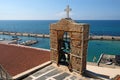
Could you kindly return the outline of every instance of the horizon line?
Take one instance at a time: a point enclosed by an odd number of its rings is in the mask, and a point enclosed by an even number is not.
[[[65,18],[60,18],[62,19],[4,19],[7,20],[60,20]],[[120,19],[71,19],[74,20],[120,20]],[[3,20],[1,19],[0,19],[1,22]]]

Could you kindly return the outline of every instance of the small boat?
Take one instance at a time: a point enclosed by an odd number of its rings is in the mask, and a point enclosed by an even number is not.
[[[0,41],[6,40],[4,38],[0,38]]]
[[[29,46],[37,43],[39,42],[36,40],[30,40],[26,41],[19,44],[21,45]]]
[[[23,39],[21,39],[16,36],[12,36],[12,40],[22,41],[21,40]]]

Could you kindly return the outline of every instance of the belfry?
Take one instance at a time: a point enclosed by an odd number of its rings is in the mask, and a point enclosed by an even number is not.
[[[58,65],[63,65],[67,66],[70,71],[74,71],[80,74],[83,74],[86,69],[86,65],[87,49],[88,45],[89,29],[89,25],[84,23],[77,23],[70,18],[69,17],[69,11],[71,11],[71,10],[68,5],[66,10],[65,8],[65,10],[67,13],[67,18],[62,19],[56,23],[51,24],[50,27],[50,44],[51,54],[50,58],[51,56],[51,61],[57,64]]]

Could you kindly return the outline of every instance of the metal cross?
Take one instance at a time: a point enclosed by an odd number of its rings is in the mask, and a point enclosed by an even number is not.
[[[69,18],[69,14],[71,10],[72,12],[72,10],[69,6],[69,4],[65,10],[67,14],[67,18]]]

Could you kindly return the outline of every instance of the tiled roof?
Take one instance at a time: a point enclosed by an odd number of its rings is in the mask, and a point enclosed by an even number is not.
[[[33,48],[20,46],[14,45],[0,44],[0,63],[11,76],[14,76],[23,72],[37,66],[50,60],[50,52],[45,50],[39,49],[35,49]]]

